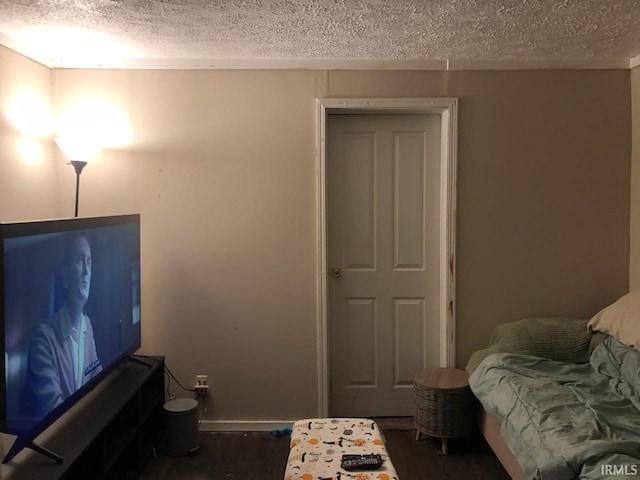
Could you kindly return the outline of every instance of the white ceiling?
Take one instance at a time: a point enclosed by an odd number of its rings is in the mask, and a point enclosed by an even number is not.
[[[0,0],[0,43],[50,67],[218,68],[451,68],[627,68],[640,64],[640,1],[634,0],[284,0]]]

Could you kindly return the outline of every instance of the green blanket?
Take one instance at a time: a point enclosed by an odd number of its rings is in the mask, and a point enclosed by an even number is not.
[[[612,337],[607,337],[594,349],[588,363],[580,364],[560,362],[529,355],[498,353],[486,357],[470,376],[471,389],[487,411],[501,423],[501,433],[529,479],[544,480],[580,479],[585,480],[624,478],[636,473],[640,477],[640,350],[623,345]]]

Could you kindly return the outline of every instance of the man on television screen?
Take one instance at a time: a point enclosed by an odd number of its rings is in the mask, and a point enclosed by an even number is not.
[[[29,414],[39,418],[47,414],[88,381],[102,370],[95,346],[93,330],[90,320],[83,310],[89,296],[91,277],[91,247],[88,237],[82,234],[73,234],[65,246],[63,266],[63,275],[66,292],[65,303],[51,316],[38,324],[30,344],[27,369],[25,406]]]

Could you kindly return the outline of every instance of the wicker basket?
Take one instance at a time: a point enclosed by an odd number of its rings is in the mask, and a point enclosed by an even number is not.
[[[437,368],[425,370],[416,375],[414,379],[415,401],[415,421],[418,439],[420,433],[444,439],[461,437],[469,434],[472,430],[473,420],[472,395],[468,383],[468,375],[465,371],[449,368]],[[443,452],[446,453],[446,444],[443,442]]]

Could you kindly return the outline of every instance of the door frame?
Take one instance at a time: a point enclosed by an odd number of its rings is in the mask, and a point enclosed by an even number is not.
[[[440,226],[440,290],[439,311],[440,339],[440,367],[452,367],[455,362],[455,239],[457,160],[457,98],[443,97],[439,98],[330,98],[316,99],[316,153],[317,183],[316,187],[318,244],[317,251],[318,276],[317,281],[317,360],[318,382],[318,409],[320,417],[327,417],[329,412],[329,373],[327,305],[328,300],[327,227],[326,132],[329,114],[439,114],[441,119],[440,184],[441,189],[439,222]]]

